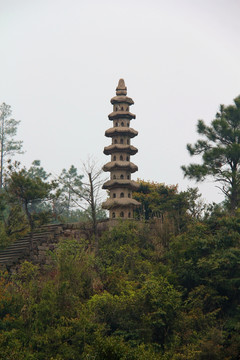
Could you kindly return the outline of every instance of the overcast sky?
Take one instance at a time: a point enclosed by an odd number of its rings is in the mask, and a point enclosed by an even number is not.
[[[119,78],[124,78],[128,89],[128,94],[135,102],[131,110],[137,117],[132,122],[132,127],[139,131],[139,136],[131,141],[140,151],[131,159],[138,165],[139,171],[132,177],[178,185],[181,191],[190,186],[196,186],[195,182],[184,179],[180,166],[194,160],[187,153],[186,144],[196,142],[196,124],[198,119],[203,119],[208,123],[214,118],[220,104],[229,105],[240,92],[240,0],[110,0],[0,0],[0,41],[1,45],[0,68],[0,101],[11,105],[14,119],[21,120],[17,137],[24,141],[25,154],[18,158],[27,167],[35,159],[40,159],[43,166],[49,171],[57,174],[64,168],[69,168],[71,164],[78,166],[91,154],[102,163],[109,161],[109,157],[103,154],[103,147],[109,145],[110,139],[104,137],[105,130],[113,125],[107,115],[113,110],[109,100],[114,96]],[[207,201],[221,201],[222,197],[211,181],[199,188]]]

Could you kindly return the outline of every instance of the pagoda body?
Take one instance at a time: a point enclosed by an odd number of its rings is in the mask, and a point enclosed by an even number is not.
[[[130,127],[130,121],[136,117],[129,110],[130,106],[134,104],[133,100],[127,96],[127,89],[124,80],[120,78],[116,91],[116,96],[111,99],[111,103],[113,106],[113,112],[108,116],[109,120],[113,121],[113,126],[104,132],[106,137],[112,138],[112,144],[104,148],[104,154],[111,155],[111,161],[104,165],[103,170],[110,172],[110,180],[104,183],[103,189],[109,190],[110,197],[103,203],[102,207],[109,210],[110,214],[110,218],[133,218],[133,209],[141,204],[132,197],[132,192],[136,190],[140,186],[135,181],[131,180],[131,174],[137,171],[138,167],[130,161],[131,157],[137,153],[137,148],[131,145],[131,139],[138,135],[137,131]]]

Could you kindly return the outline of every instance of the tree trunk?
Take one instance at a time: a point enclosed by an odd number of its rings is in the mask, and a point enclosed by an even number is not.
[[[28,221],[30,228],[30,253],[33,253],[33,235],[34,225],[33,220],[31,214],[28,209],[28,205],[26,201],[25,203],[24,206],[25,207],[25,211],[28,219]]]
[[[1,148],[0,152],[1,150],[0,166],[1,167],[0,170],[0,190],[2,189],[3,185],[3,160],[4,144],[4,118],[2,119],[1,128]]]
[[[237,175],[237,165],[235,165],[233,166],[232,175],[232,180],[231,182],[232,184],[230,198],[230,212],[234,217],[238,204],[238,192]]]
[[[96,210],[96,206],[94,196],[94,191],[92,177],[91,173],[88,173],[89,180],[90,186],[90,200],[91,212],[93,229],[95,240],[95,253],[99,252],[98,251],[98,240],[97,227]]]

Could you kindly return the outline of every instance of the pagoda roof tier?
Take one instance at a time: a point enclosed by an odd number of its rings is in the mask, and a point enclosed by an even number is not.
[[[137,200],[130,198],[108,198],[102,205],[102,207],[105,209],[112,209],[122,207],[137,207],[141,205]]]
[[[138,151],[139,150],[135,147],[131,145],[117,144],[112,144],[104,148],[104,151],[103,151],[105,155],[109,155],[113,153],[120,152],[124,152],[129,154],[130,155],[135,155]]]
[[[126,127],[113,127],[106,130],[105,135],[107,137],[112,137],[118,135],[126,135],[132,138],[138,135],[138,132],[132,128]]]
[[[134,163],[127,161],[113,161],[109,162],[103,166],[103,169],[105,172],[115,170],[117,169],[122,170],[126,170],[132,173],[136,172],[138,169],[137,165],[134,164]]]
[[[130,180],[119,179],[115,179],[113,180],[109,180],[103,184],[102,188],[105,189],[110,189],[122,187],[125,188],[125,187],[134,191],[138,189],[140,185],[136,181]]]
[[[134,119],[136,118],[136,115],[131,113],[132,112],[126,111],[115,111],[111,113],[108,116],[109,120],[115,120],[121,118]]]
[[[113,104],[113,105],[117,103],[126,103],[130,105],[133,105],[134,103],[134,101],[130,98],[126,96],[116,96],[111,99],[111,104]]]

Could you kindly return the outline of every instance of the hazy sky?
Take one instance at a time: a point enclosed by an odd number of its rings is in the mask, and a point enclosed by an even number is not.
[[[0,68],[0,103],[5,102],[12,106],[14,119],[21,120],[17,138],[23,140],[26,153],[18,159],[27,166],[35,159],[40,159],[44,168],[56,174],[73,164],[77,166],[91,154],[102,163],[109,161],[109,157],[103,154],[103,149],[111,140],[103,136],[105,130],[113,125],[106,116],[113,110],[109,99],[114,96],[119,78],[124,78],[128,89],[128,94],[136,102],[131,111],[138,116],[131,124],[140,134],[132,142],[140,151],[132,160],[140,167],[133,177],[179,185],[180,191],[189,186],[195,186],[195,182],[184,179],[180,166],[191,161],[186,149],[186,144],[197,140],[196,125],[198,119],[203,119],[208,123],[213,119],[221,103],[228,105],[240,92],[240,24],[239,20],[240,0],[124,0],[118,1],[94,0],[0,0],[0,41],[1,45]],[[211,181],[200,188],[207,201],[221,201],[222,197]]]

